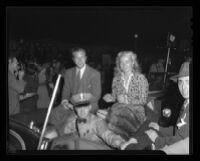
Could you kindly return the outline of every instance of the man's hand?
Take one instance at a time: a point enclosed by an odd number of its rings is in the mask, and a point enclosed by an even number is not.
[[[63,100],[61,104],[62,104],[65,109],[71,109],[72,110],[73,109],[73,105],[69,103],[67,99],[66,99],[64,100]]]
[[[154,122],[151,122],[149,125],[149,127],[151,127],[158,131],[159,131],[160,127],[159,127],[158,123]]]
[[[152,142],[156,142],[155,141],[158,136],[158,134],[153,130],[152,129],[145,131],[145,132],[152,141]]]
[[[109,102],[113,102],[114,100],[114,99],[111,94],[106,94],[105,96],[104,94],[104,98],[103,96],[104,101]]]
[[[137,144],[138,143],[137,139],[134,138],[130,138],[132,139],[128,139],[130,140],[121,145],[120,149],[123,150],[125,150],[126,147],[131,144]]]

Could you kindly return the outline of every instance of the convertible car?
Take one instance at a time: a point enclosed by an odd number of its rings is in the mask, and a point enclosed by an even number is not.
[[[90,141],[72,136],[73,135],[54,139],[43,138],[39,149],[38,148],[38,144],[40,139],[41,133],[43,126],[47,113],[47,108],[45,109],[39,109],[36,111],[29,113],[23,113],[12,116],[10,116],[9,121],[9,131],[8,129],[9,136],[7,142],[7,151],[10,153],[14,153],[19,150],[56,150],[62,149],[77,150],[114,150],[112,147],[108,149],[108,146],[103,146],[95,142]],[[178,92],[171,93],[171,89],[169,90],[164,90],[150,91],[149,93],[148,102],[146,108],[146,112],[147,116],[151,121],[158,122],[162,126],[169,126],[175,124],[180,108],[176,108],[181,105],[181,101],[177,101],[177,96]],[[104,118],[105,113],[101,111],[106,111],[106,109],[100,109],[97,113],[98,116]],[[178,88],[174,88],[176,92]],[[164,113],[168,110],[167,114]]]

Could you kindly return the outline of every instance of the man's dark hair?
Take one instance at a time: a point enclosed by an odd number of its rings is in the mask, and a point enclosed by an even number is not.
[[[72,57],[73,55],[73,53],[79,51],[84,51],[86,56],[87,56],[87,52],[86,49],[79,47],[75,47],[71,49]]]

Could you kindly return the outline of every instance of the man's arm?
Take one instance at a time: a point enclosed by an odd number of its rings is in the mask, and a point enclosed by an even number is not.
[[[126,142],[121,136],[116,134],[110,130],[108,128],[106,124],[103,120],[100,120],[96,122],[97,131],[97,135],[101,138],[109,145],[116,148],[120,149],[122,145]]]
[[[182,125],[176,132],[175,136],[171,136],[161,137],[156,138],[155,143],[156,149],[162,148],[166,145],[170,145],[185,138],[189,136],[189,116],[186,116],[186,124]]]
[[[159,131],[161,135],[165,137],[166,136],[172,136],[173,134],[174,127],[172,126],[168,126],[170,127],[159,127]]]

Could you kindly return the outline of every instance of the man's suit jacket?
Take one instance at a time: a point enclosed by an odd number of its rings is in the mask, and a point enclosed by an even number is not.
[[[66,71],[64,77],[64,86],[62,96],[62,100],[65,99],[70,100],[73,95],[80,93],[90,93],[94,96],[90,101],[92,105],[92,111],[96,111],[98,108],[98,100],[100,99],[101,95],[101,79],[100,74],[98,71],[91,67],[87,65],[86,64],[86,68],[81,79],[77,85],[76,81],[76,68],[74,67],[67,70]]]
[[[164,137],[160,137],[156,138],[155,143],[156,149],[162,148],[166,145],[170,145],[181,140],[186,139],[184,138],[189,137],[189,103],[187,106],[180,115],[180,117],[178,119],[175,129],[175,135],[172,136],[168,133],[171,131],[172,127],[164,128],[160,127],[160,132],[163,136]],[[182,108],[184,108],[183,106]]]
[[[19,93],[22,93],[24,91],[25,83],[24,81],[20,81],[16,79],[15,75],[10,72],[8,72],[8,89],[9,101],[8,99],[9,103],[9,115],[13,115],[18,113],[20,112],[19,97]]]

